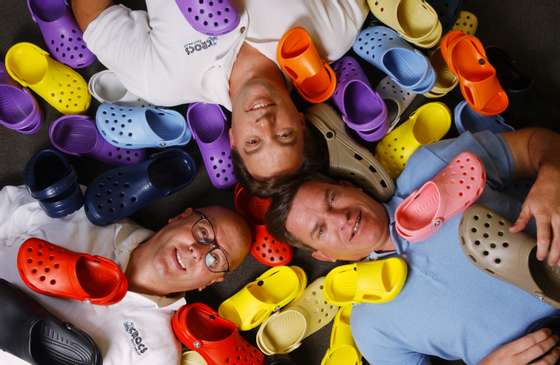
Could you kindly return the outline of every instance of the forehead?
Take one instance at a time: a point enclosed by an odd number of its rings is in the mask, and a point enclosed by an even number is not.
[[[324,182],[311,181],[313,182],[306,182],[301,186],[296,194],[286,221],[286,228],[290,232],[300,238],[299,230],[312,225],[320,214],[326,210],[326,195],[328,191],[342,188],[338,185]]]
[[[244,159],[247,169],[255,178],[262,179],[267,179],[276,176],[280,176],[294,172],[302,165],[303,157],[302,146],[297,146],[303,142],[299,140],[296,145],[288,145],[284,146],[278,143],[270,142],[263,146],[262,150],[252,154],[245,154]]]

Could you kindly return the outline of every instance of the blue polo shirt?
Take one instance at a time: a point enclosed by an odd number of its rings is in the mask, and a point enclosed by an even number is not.
[[[397,236],[391,221],[391,234],[397,246],[397,252],[406,258],[409,268],[409,273],[405,287],[396,299],[386,304],[362,304],[354,307],[351,322],[353,335],[360,350],[369,363],[377,365],[425,365],[430,363],[427,354],[450,360],[462,360],[469,364],[476,365],[486,356],[500,346],[524,335],[529,325],[539,319],[557,313],[555,309],[514,286],[499,280],[478,269],[465,257],[459,244],[458,231],[461,214],[449,220],[435,235],[421,242],[410,243]],[[398,179],[395,197],[385,206],[392,221],[395,210],[402,200],[441,170],[460,152],[469,151],[480,157],[487,171],[487,185],[478,202],[497,212],[512,221],[516,219],[527,191],[511,190],[514,167],[510,152],[502,137],[487,131],[474,134],[467,132],[455,139],[443,141],[420,149],[410,159],[405,169]],[[526,231],[534,235],[534,223]]]

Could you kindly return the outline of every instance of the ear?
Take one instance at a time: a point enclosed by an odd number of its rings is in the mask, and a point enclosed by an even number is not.
[[[233,136],[232,128],[230,127],[228,131],[230,144],[232,149],[236,148],[235,147],[235,142]]]
[[[192,208],[187,208],[185,211],[174,217],[169,219],[168,223],[172,223],[186,218],[192,214],[193,210]]]
[[[329,256],[320,251],[317,250],[312,252],[312,257],[317,260],[322,261],[330,262],[334,262],[337,260]]]
[[[224,279],[223,273],[222,276],[219,277],[212,280],[212,281],[205,285],[198,288],[198,291],[201,291],[207,287],[213,285],[211,284],[222,282]]]

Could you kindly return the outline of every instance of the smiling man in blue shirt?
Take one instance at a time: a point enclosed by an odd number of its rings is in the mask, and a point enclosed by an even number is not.
[[[451,219],[435,234],[423,242],[412,244],[394,234],[393,214],[400,202],[434,176],[459,153],[470,150],[484,162],[487,174],[487,185],[478,202],[516,223],[512,229],[518,231],[525,229],[531,234],[535,234],[535,226],[529,220],[536,217],[539,259],[547,259],[550,265],[559,265],[560,251],[560,135],[541,129],[529,129],[500,135],[484,132],[474,134],[466,133],[455,139],[447,140],[419,149],[411,158],[397,182],[396,194],[386,205],[377,202],[353,185],[315,176],[294,183],[275,198],[270,209],[268,225],[271,233],[292,244],[310,249],[314,257],[323,261],[374,259],[385,254],[399,254],[405,257],[409,266],[409,274],[405,287],[396,299],[386,304],[363,304],[354,307],[351,321],[353,335],[361,352],[370,363],[377,365],[430,364],[429,355],[451,360],[461,359],[469,364],[528,364],[547,352],[547,356],[532,364],[553,364],[559,359],[560,351],[555,342],[559,340],[546,329],[526,336],[527,328],[537,320],[557,314],[555,309],[513,285],[500,281],[476,268],[464,255],[459,244],[458,231],[461,214]],[[528,193],[512,189],[514,181],[520,178],[537,178]]]

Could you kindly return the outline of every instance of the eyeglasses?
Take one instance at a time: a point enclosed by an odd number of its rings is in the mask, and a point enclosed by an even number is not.
[[[193,211],[201,216],[193,225],[191,229],[193,237],[198,244],[210,247],[204,258],[205,265],[211,272],[218,273],[224,273],[229,271],[229,263],[224,249],[217,244],[215,231],[212,224],[207,216],[199,211],[195,210]]]

